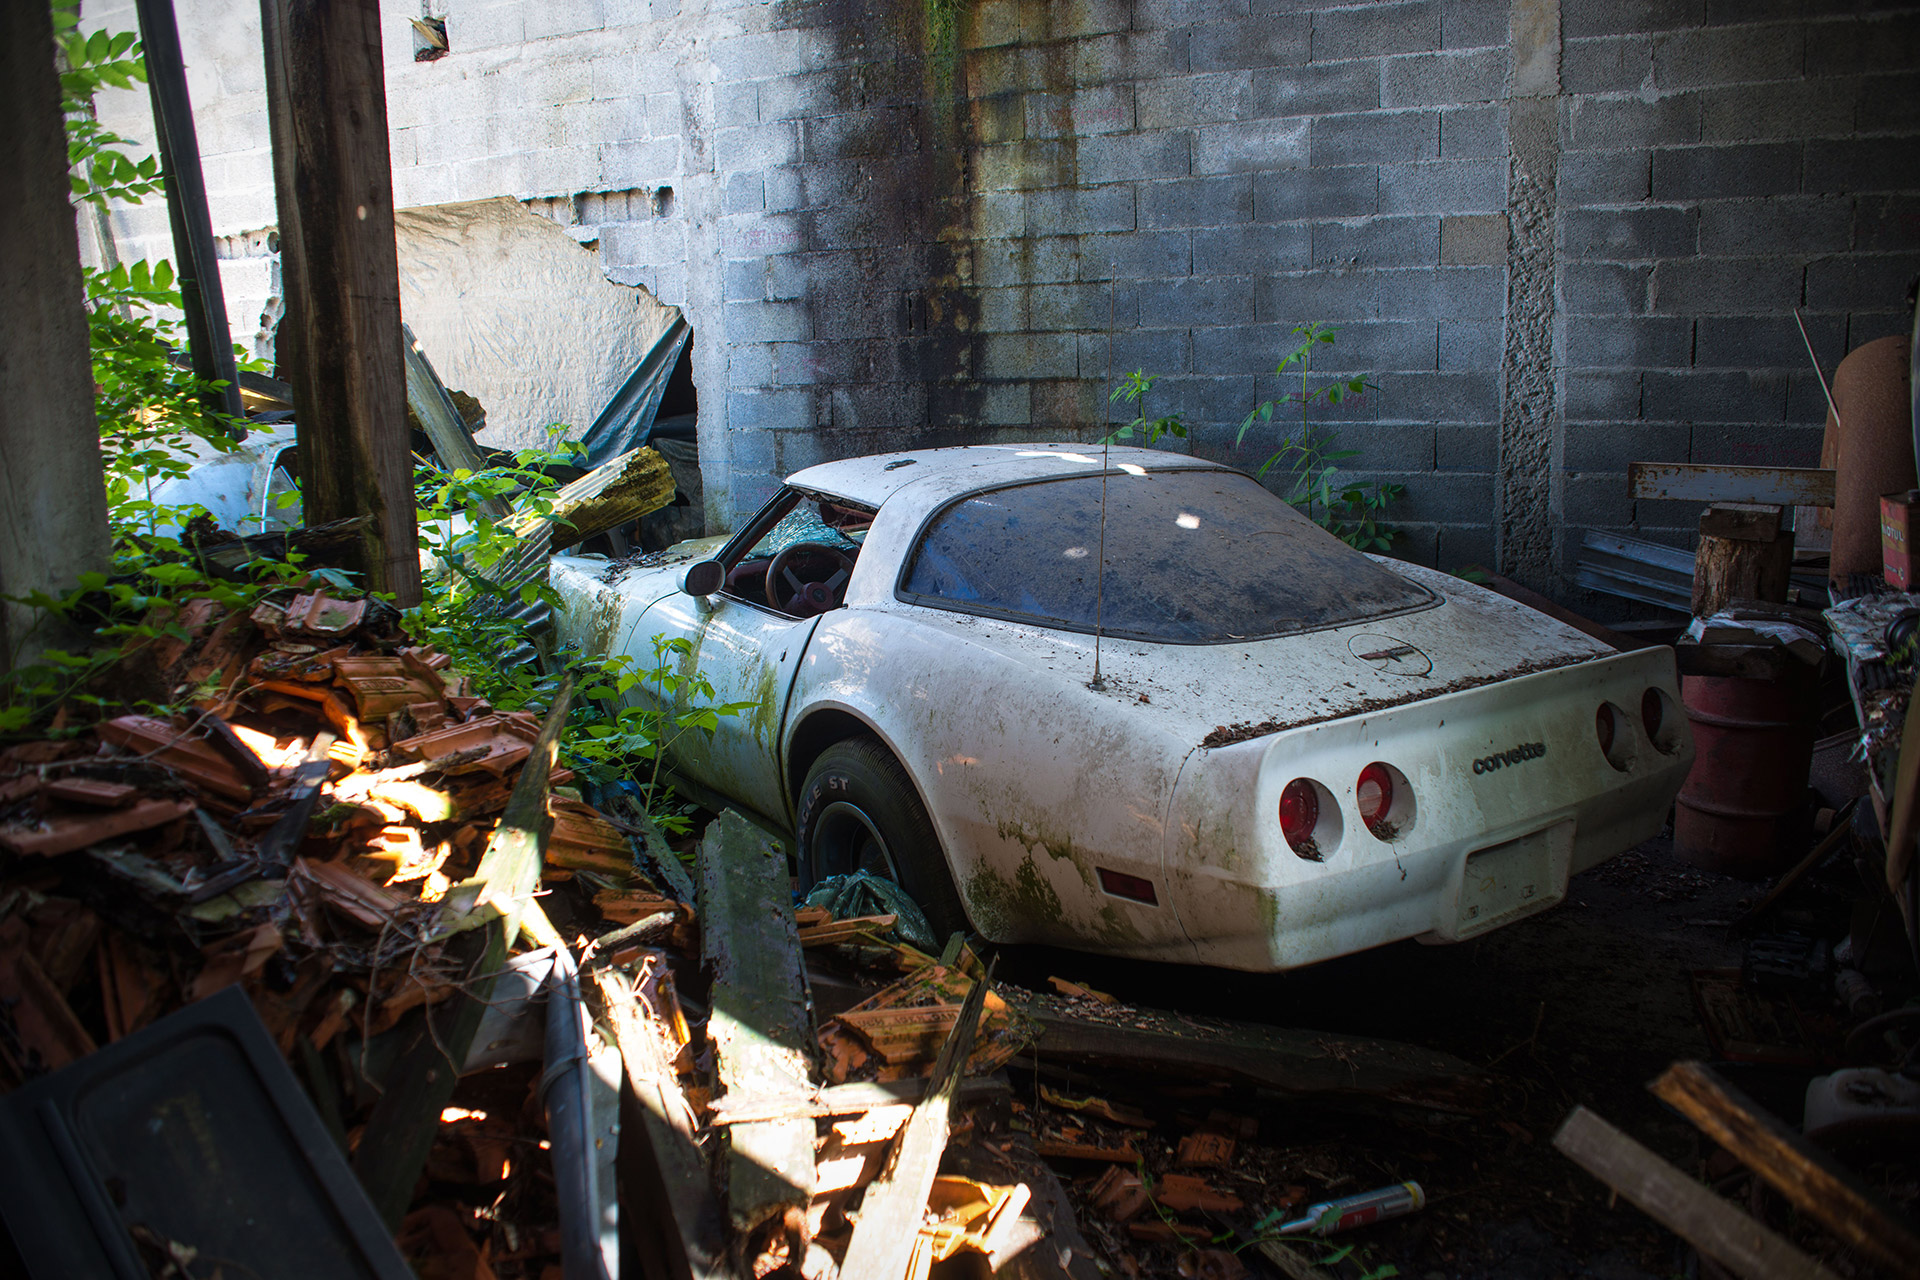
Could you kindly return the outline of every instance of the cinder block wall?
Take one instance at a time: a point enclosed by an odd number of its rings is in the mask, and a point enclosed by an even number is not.
[[[1148,410],[1187,414],[1196,452],[1248,463],[1265,453],[1231,448],[1244,414],[1287,389],[1271,376],[1293,324],[1320,319],[1344,326],[1316,369],[1367,374],[1380,390],[1330,416],[1360,470],[1405,484],[1406,553],[1432,563],[1491,563],[1559,595],[1582,528],[1628,529],[1684,542],[1696,512],[1627,501],[1624,468],[1632,459],[1814,463],[1822,408],[1791,317],[1801,307],[1823,361],[1905,325],[1901,296],[1920,259],[1920,7],[1734,0],[1437,0],[1352,4],[1286,0],[652,0],[438,0],[453,51],[436,62],[411,62],[410,4],[392,4],[386,29],[396,188],[403,205],[507,195],[528,201],[598,249],[609,274],[685,307],[696,332],[703,460],[716,523],[753,509],[784,473],[822,458],[915,444],[1101,435],[1111,375],[1137,367],[1162,376]],[[212,103],[195,82],[196,106],[232,143],[205,138],[223,235],[253,230],[264,157],[244,103]],[[228,68],[246,63],[250,2],[186,6],[189,50]]]

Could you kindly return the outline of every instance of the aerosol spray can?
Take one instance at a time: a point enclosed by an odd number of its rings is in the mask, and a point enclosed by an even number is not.
[[[1272,1229],[1280,1235],[1301,1234],[1328,1235],[1387,1219],[1411,1214],[1423,1208],[1425,1203],[1424,1191],[1417,1182],[1407,1181],[1368,1192],[1310,1205],[1299,1218]]]

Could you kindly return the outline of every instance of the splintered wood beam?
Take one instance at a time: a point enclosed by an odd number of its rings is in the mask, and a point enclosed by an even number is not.
[[[402,322],[401,328],[407,404],[411,407],[431,441],[439,461],[449,470],[465,469],[475,473],[485,469],[486,461],[467,426],[410,327]],[[503,498],[488,497],[479,500],[480,507],[496,520],[506,518],[510,509]]]
[[[467,975],[460,996],[408,1012],[397,1030],[401,1045],[353,1160],[354,1171],[389,1227],[397,1227],[407,1208],[436,1133],[441,1112],[449,1102],[505,963],[509,941],[519,932],[539,882],[542,857],[551,821],[546,810],[550,775],[571,700],[573,684],[571,676],[562,683],[474,876],[449,890],[444,901],[447,911],[492,909],[496,914],[478,927],[459,932],[446,942],[446,953]]]
[[[723,1096],[789,1094],[808,1090],[812,1028],[806,1005],[802,955],[792,908],[789,872],[783,850],[737,812],[727,808],[707,830],[699,852],[699,913],[705,958],[712,971],[712,1014],[708,1028]],[[815,1170],[813,1122],[809,1119],[781,1119],[734,1125],[726,1133],[728,1216],[735,1232],[749,1231],[790,1208],[805,1208],[812,1194]]]
[[[1554,1146],[1616,1192],[1706,1255],[1747,1280],[1838,1280],[1834,1273],[1585,1107],[1576,1107],[1553,1140]]]
[[[393,202],[378,0],[261,0],[267,98],[287,309],[276,348],[295,397],[305,513],[312,524],[369,515],[360,546],[372,589],[393,592],[400,608],[420,603],[421,584],[405,395]]]
[[[930,1073],[927,1093],[902,1126],[881,1176],[865,1192],[860,1216],[839,1273],[842,1280],[903,1280],[908,1274],[932,1186],[948,1141],[952,1108],[973,1044],[997,956],[983,980],[974,982]]]
[[[607,530],[623,525],[670,504],[677,494],[665,457],[648,446],[620,455],[552,493],[549,512],[522,510],[509,517],[509,525],[521,538],[545,537],[548,548],[561,550]]]
[[[1920,1236],[1883,1203],[1849,1170],[1752,1101],[1703,1063],[1679,1061],[1649,1085],[1650,1091],[1688,1118],[1706,1136],[1764,1179],[1801,1212],[1814,1219],[1849,1246],[1897,1273],[1920,1263]]]

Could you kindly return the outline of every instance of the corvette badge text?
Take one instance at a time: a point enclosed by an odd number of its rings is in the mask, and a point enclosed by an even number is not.
[[[1505,766],[1515,765],[1525,761],[1544,757],[1547,751],[1543,742],[1521,744],[1515,748],[1473,760],[1473,770],[1476,775],[1493,772]]]

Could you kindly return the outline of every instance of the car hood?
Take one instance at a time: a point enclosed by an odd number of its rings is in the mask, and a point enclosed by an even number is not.
[[[1140,720],[1191,745],[1222,746],[1300,726],[1377,710],[1612,654],[1614,649],[1527,607],[1449,575],[1386,560],[1391,569],[1433,590],[1441,599],[1431,608],[1314,632],[1228,645],[1164,645],[1106,639],[1100,645],[1101,687],[1094,692],[1123,705]],[[1080,684],[1092,680],[1094,638],[960,614],[914,609],[925,623]]]

